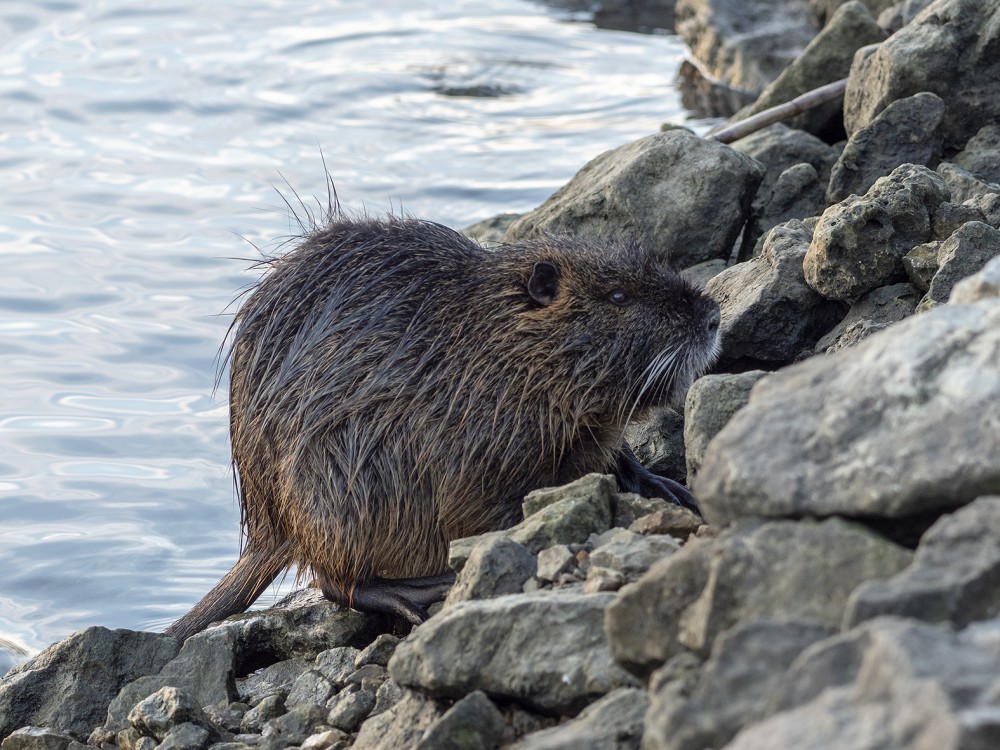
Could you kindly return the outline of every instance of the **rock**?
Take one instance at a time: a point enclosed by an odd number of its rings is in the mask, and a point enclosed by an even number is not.
[[[285,702],[289,709],[302,705],[324,705],[337,691],[337,687],[323,674],[316,670],[310,669],[303,673],[295,682],[289,692]]]
[[[545,581],[556,581],[560,575],[576,563],[576,556],[567,546],[559,544],[543,550],[538,553],[537,577]]]
[[[446,607],[463,600],[484,599],[521,591],[525,581],[536,573],[536,557],[524,546],[504,536],[486,536],[473,547],[468,559],[446,599]]]
[[[704,140],[687,131],[676,129],[642,138],[596,157],[538,208],[511,224],[506,237],[507,241],[536,236],[543,232],[604,235],[612,232],[635,236],[648,251],[681,269],[713,258],[727,258],[748,214],[750,204],[761,179],[760,166],[727,146]]]
[[[995,53],[1000,39],[1000,6],[990,0],[937,0],[909,24],[874,49],[864,47],[856,54],[850,73],[844,101],[844,123],[849,136],[867,126],[892,102],[925,91],[937,94],[946,105],[942,131],[946,148],[961,148],[983,125],[1000,120],[1000,97],[996,96],[995,82],[1000,79],[1000,57]]]
[[[938,254],[942,241],[937,240],[917,245],[903,257],[903,267],[908,277],[918,289],[925,292],[929,289],[931,281],[938,268]]]
[[[475,691],[455,702],[435,723],[430,726],[416,746],[416,750],[493,750],[501,745],[506,728],[503,716],[484,693],[480,691]]]
[[[191,693],[201,706],[239,699],[234,676],[247,672],[247,665],[267,664],[307,655],[312,657],[324,650],[343,645],[364,646],[371,642],[378,633],[390,629],[390,618],[341,609],[322,598],[318,591],[291,594],[289,605],[283,608],[281,603],[272,609],[239,615],[187,639],[179,654],[154,675],[140,678],[126,685],[107,708],[107,730],[116,731],[126,726],[126,717],[131,707],[164,686],[176,687]]]
[[[250,705],[256,705],[263,697],[279,693],[286,697],[294,683],[301,675],[312,667],[314,659],[309,657],[298,657],[291,659],[287,659],[265,667],[252,673],[245,678],[236,680],[240,700]]]
[[[995,644],[1000,635],[1000,622],[956,634],[945,628],[897,618],[879,618],[844,634],[813,645],[793,665],[773,706],[780,711],[766,720],[748,726],[727,746],[725,750],[796,750],[805,747],[827,750],[854,748],[896,750],[923,747],[945,750],[978,750],[993,747],[1000,730],[1000,714],[997,702],[997,675],[1000,671],[1000,653]],[[985,647],[979,640],[990,640],[991,646]]]
[[[836,300],[851,300],[874,288],[903,280],[902,257],[915,246],[931,239],[931,216],[940,203],[949,199],[948,191],[939,175],[919,165],[902,165],[886,177],[879,178],[863,197],[852,196],[826,210],[817,225],[803,263],[806,283],[825,297]]]
[[[935,166],[942,147],[941,127],[945,109],[944,102],[933,93],[923,92],[892,102],[867,125],[853,133],[832,171],[827,194],[828,203],[838,203],[853,194],[864,195],[879,177],[885,176],[903,164],[917,164],[931,167]]]
[[[354,666],[358,668],[371,664],[386,666],[389,659],[400,641],[396,636],[387,633],[378,636],[371,644],[357,654],[355,659]]]
[[[342,731],[334,729],[330,729],[310,736],[301,745],[302,750],[327,750],[341,743],[340,747],[345,748],[349,745],[350,735]]]
[[[530,553],[536,554],[543,549],[559,543],[568,544],[585,542],[591,533],[600,533],[608,529],[612,520],[611,498],[614,494],[615,484],[613,477],[595,474],[591,474],[562,487],[535,491],[526,496],[524,503],[525,521],[502,533],[508,538],[526,547]]]
[[[680,275],[699,289],[704,289],[708,281],[727,267],[727,259],[715,258],[694,265],[682,270]]]
[[[932,279],[927,293],[921,302],[919,309],[925,309],[947,302],[955,284],[981,270],[991,260],[1000,255],[1000,231],[982,222],[973,221],[963,225],[949,238],[942,243],[937,253],[938,269]]]
[[[355,730],[368,715],[376,705],[376,696],[372,691],[357,690],[353,692],[342,692],[330,701],[327,722],[332,727],[348,732]]]
[[[705,291],[718,302],[721,310],[720,341],[722,362],[789,363],[805,350],[811,350],[817,340],[838,322],[846,311],[840,302],[827,300],[806,283],[803,267],[812,234],[801,222],[794,220],[770,230],[760,256],[728,268],[710,281]]]
[[[210,723],[203,710],[190,694],[172,687],[164,687],[140,702],[131,710],[128,716],[129,723],[144,735],[153,737],[161,743],[172,728],[184,723],[191,723],[201,727],[208,727]]]
[[[968,305],[945,305],[906,319],[851,348],[826,357],[809,359],[774,374],[756,386],[746,407],[739,411],[709,444],[693,489],[704,516],[712,523],[724,524],[743,516],[790,517],[841,515],[852,517],[903,519],[952,510],[984,494],[1000,493],[1000,370],[1000,301],[994,298]]]
[[[980,497],[969,505],[938,520],[922,538],[910,567],[889,579],[865,582],[854,591],[848,604],[845,626],[849,627],[881,615],[897,615],[935,622],[949,622],[960,628],[974,621],[995,618],[1000,614],[1000,496]]]
[[[855,51],[860,47],[881,42],[887,35],[874,20],[865,5],[856,0],[852,0],[839,6],[827,23],[798,56],[791,60],[774,81],[768,84],[756,101],[733,119],[743,119],[764,110],[790,101],[807,92],[846,77],[850,70]],[[837,100],[811,109],[787,121],[790,126],[819,135],[842,129],[841,102]]]
[[[683,483],[685,475],[685,463],[683,439],[683,416],[673,409],[666,408],[660,410],[651,418],[643,422],[631,425],[626,428],[626,439],[639,461],[654,473]]]
[[[877,332],[913,314],[920,299],[920,290],[912,284],[903,283],[878,288],[861,296],[851,307],[844,319],[816,344],[815,351],[830,353],[853,346]]]
[[[49,647],[30,660],[15,666],[0,679],[0,739],[25,726],[41,726],[80,738],[85,737],[103,720],[109,703],[123,685],[145,674],[155,673],[177,654],[179,645],[176,639],[159,634],[91,627]]]
[[[510,750],[639,750],[643,735],[643,719],[650,702],[646,690],[624,687],[615,690],[584,709],[578,717],[557,726],[528,734],[509,746]]]
[[[502,213],[475,223],[462,229],[463,233],[475,241],[485,244],[498,244],[502,242],[505,234],[511,223],[517,220],[523,214],[515,213]]]
[[[811,165],[824,183],[829,178],[830,172],[839,155],[839,151],[813,135],[778,123],[757,131],[734,142],[732,148],[752,158],[765,167],[765,173],[758,191],[758,204],[762,206],[765,200],[774,192],[779,176],[791,167],[804,163]]]
[[[675,11],[676,15],[675,26],[677,32],[708,76],[729,86],[748,91],[758,91],[778,76],[804,49],[816,33],[811,21],[810,9],[807,2],[774,2],[765,0],[678,0]]]
[[[690,535],[696,532],[703,522],[700,516],[689,510],[678,506],[673,506],[643,516],[638,519],[628,526],[628,530],[638,534],[667,534],[681,541],[685,541]]]
[[[246,704],[235,702],[227,705],[211,705],[203,707],[204,713],[210,723],[224,730],[234,734],[240,732],[242,718],[249,708]]]
[[[807,647],[833,634],[834,628],[813,623],[763,620],[740,624],[718,638],[710,658],[701,671],[694,687],[687,691],[683,681],[675,680],[662,685],[652,696],[643,743],[645,750],[697,750],[722,747],[745,725],[766,715],[773,692],[779,687],[794,659]]]
[[[756,620],[782,618],[834,628],[841,623],[849,594],[863,581],[895,575],[909,563],[913,554],[860,527],[835,518],[820,522],[742,521],[715,538],[690,542],[673,555],[655,564],[637,583],[623,588],[606,615],[606,630],[614,659],[634,672],[645,675],[685,648],[707,656],[717,636],[736,625]]]
[[[376,703],[370,714],[372,716],[387,710],[393,706],[401,700],[404,694],[403,690],[396,682],[391,679],[387,679],[376,691]]]
[[[985,214],[975,205],[963,203],[959,204],[946,201],[940,204],[932,216],[932,235],[938,240],[944,240],[948,238],[965,224],[974,221],[985,222]]]
[[[950,159],[954,164],[966,170],[979,180],[989,183],[1000,183],[1000,127],[996,124],[989,124],[981,128],[966,144],[963,150]]]
[[[611,661],[603,626],[604,611],[614,596],[610,594],[585,595],[558,590],[506,596],[498,599],[463,602],[448,608],[411,633],[398,647],[389,665],[390,676],[402,686],[418,688],[437,697],[459,698],[474,690],[482,690],[497,698],[511,699],[538,711],[573,713],[616,687],[634,684],[634,680]]]
[[[157,674],[142,677],[124,686],[108,707],[105,728],[114,731],[124,728],[133,707],[162,688],[166,687],[175,688],[191,694],[198,706],[237,700],[239,696],[235,684],[237,633],[231,628],[220,627],[207,630],[193,636],[185,641],[178,655],[164,666]]]
[[[260,747],[264,750],[280,750],[292,746],[300,745],[305,739],[319,731],[326,716],[326,711],[319,706],[313,705],[301,705],[270,721],[263,727]]]
[[[531,492],[523,499],[523,511],[525,519],[550,506],[567,499],[587,499],[598,508],[598,512],[603,516],[603,509],[606,503],[609,509],[617,487],[614,476],[592,473],[563,486],[538,489]]]
[[[674,553],[681,548],[677,540],[669,536],[659,535],[644,536],[624,529],[615,529],[602,536],[600,545],[595,547],[589,557],[591,565],[618,572],[628,583],[637,579],[655,562]]]
[[[792,166],[780,173],[769,196],[761,202],[756,202],[752,223],[745,234],[740,258],[747,257],[746,249],[753,243],[753,251],[749,255],[756,258],[763,250],[764,235],[774,227],[792,220],[799,220],[819,215],[826,207],[826,185],[812,165],[807,163],[800,163]]]
[[[980,272],[958,283],[953,289],[949,302],[957,304],[967,304],[990,298],[1000,297],[1000,260],[994,259],[988,263]]]
[[[991,192],[989,193],[981,193],[965,201],[963,205],[971,206],[983,214],[983,221],[988,224],[996,228],[1000,229],[1000,192]]]
[[[396,750],[400,748],[415,748],[428,729],[441,718],[443,712],[433,699],[412,691],[406,691],[400,701],[386,711],[374,715],[363,723],[353,746],[353,750]]]
[[[768,373],[762,369],[736,374],[707,375],[696,380],[689,390],[685,401],[685,441],[688,460],[687,472],[691,484],[700,468],[703,455],[709,442],[722,428],[736,412],[748,402],[751,388]]]
[[[202,750],[210,745],[210,731],[206,728],[193,723],[182,723],[171,727],[161,743],[157,746],[158,750]]]
[[[817,26],[822,27],[829,23],[832,17],[840,6],[848,0],[808,0],[813,13],[814,22]],[[872,16],[876,17],[901,0],[864,0],[864,4]]]
[[[941,162],[935,171],[943,178],[954,202],[968,202],[986,194],[1000,192],[1000,184],[983,182],[966,170],[950,162]]]
[[[878,25],[891,35],[908,24],[934,0],[902,0],[881,11],[877,19]]]
[[[11,732],[0,744],[1,750],[68,750],[71,743],[76,743],[74,737],[68,734],[37,726],[26,726]]]
[[[679,553],[655,563],[639,581],[622,589],[606,614],[605,623],[610,648],[615,661],[641,677],[646,677],[669,658],[682,650],[677,640],[680,617],[702,592],[707,582],[710,555],[713,548],[709,540],[691,540]]]
[[[651,513],[673,509],[687,510],[658,498],[646,498],[635,493],[622,492],[612,496],[612,527],[625,528],[637,520]]]
[[[241,722],[241,730],[245,733],[257,733],[261,732],[265,724],[286,713],[286,709],[284,696],[278,695],[272,695],[264,698],[255,706],[246,712]]]

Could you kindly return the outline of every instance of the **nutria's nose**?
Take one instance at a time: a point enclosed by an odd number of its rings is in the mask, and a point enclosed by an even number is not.
[[[706,327],[710,336],[714,337],[717,335],[720,324],[721,316],[718,306],[713,306],[706,319]]]

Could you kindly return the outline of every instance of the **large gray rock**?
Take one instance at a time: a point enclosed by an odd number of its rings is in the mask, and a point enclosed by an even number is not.
[[[825,352],[830,353],[853,346],[877,332],[913,314],[921,297],[920,290],[912,284],[902,283],[877,288],[861,296],[851,307],[844,319],[825,336],[818,341],[815,349],[816,353]]]
[[[932,279],[927,293],[921,303],[923,309],[947,302],[954,286],[962,280],[977,273],[993,258],[1000,256],[1000,231],[982,222],[973,221],[963,225],[940,246],[937,255],[938,269]]]
[[[449,606],[455,602],[473,599],[484,599],[521,591],[524,583],[536,573],[536,556],[524,546],[504,536],[487,536],[473,547],[468,559],[446,599],[445,606]]]
[[[850,0],[839,6],[819,33],[810,41],[801,54],[794,58],[764,90],[755,102],[737,115],[735,119],[741,119],[794,99],[798,96],[826,84],[845,78],[849,74],[855,51],[860,47],[881,42],[887,35],[878,25],[865,5],[857,0]],[[810,109],[788,121],[789,126],[818,134],[832,129],[835,121],[838,128],[842,127],[842,104],[837,100]]]
[[[989,124],[980,129],[966,144],[963,150],[952,158],[953,163],[963,168],[984,182],[1000,183],[1000,125],[994,124]]]
[[[689,692],[681,680],[673,680],[661,685],[652,695],[643,741],[644,750],[697,750],[722,747],[745,725],[766,715],[774,690],[780,686],[786,671],[798,655],[808,646],[832,634],[834,629],[823,625],[793,621],[765,621],[751,622],[737,626],[719,638],[708,661],[700,672],[695,686]]]
[[[769,373],[761,369],[742,373],[706,375],[696,380],[689,390],[685,402],[685,437],[688,479],[691,483],[700,468],[703,455],[710,440],[716,435],[735,413],[747,403],[752,387]]]
[[[937,0],[907,25],[876,48],[862,48],[856,55],[850,72],[844,104],[844,121],[849,136],[867,126],[892,102],[925,91],[936,93],[946,105],[942,130],[946,147],[960,148],[983,126],[1000,118],[1000,98],[996,94],[996,81],[1000,79],[1000,56],[997,51],[1000,40],[1000,7],[992,0]]]
[[[749,245],[753,242],[752,257],[758,256],[763,249],[764,236],[771,228],[794,219],[801,220],[819,216],[826,207],[826,183],[811,164],[799,162],[780,173],[769,196],[763,197],[759,195],[755,202],[753,218],[745,231],[740,257],[745,259]]]
[[[73,736],[43,727],[27,726],[16,730],[6,737],[0,745],[0,750],[70,750],[71,746],[76,746],[77,750],[82,750],[85,746],[75,740]]]
[[[415,692],[407,691],[401,700],[387,710],[371,717],[362,724],[353,747],[357,750],[393,750],[415,747],[429,727],[439,720],[444,712],[434,700]]]
[[[752,158],[765,167],[765,174],[758,190],[758,204],[762,205],[773,192],[780,175],[793,166],[805,163],[811,165],[816,171],[821,181],[826,181],[839,155],[839,151],[812,134],[791,128],[781,123],[777,123],[733,142],[732,148]]]
[[[802,222],[793,220],[772,229],[765,240],[762,255],[726,269],[707,284],[706,292],[718,302],[721,311],[720,340],[722,362],[746,360],[757,362],[788,363],[806,350],[811,350],[820,337],[830,330],[846,313],[846,305],[825,298],[807,284],[803,271],[803,261],[810,247],[812,233]]]
[[[960,628],[974,621],[998,617],[1000,613],[1000,495],[980,498],[956,512],[941,518],[922,537],[911,566],[892,578],[864,583],[852,593],[844,623],[849,627],[880,615],[897,615],[935,622],[946,621]]]
[[[904,163],[935,166],[942,146],[941,126],[945,110],[944,102],[934,93],[922,92],[892,102],[867,125],[853,133],[833,169],[827,192],[829,203],[838,203],[852,194],[863,195],[879,177],[885,176]]]
[[[606,629],[614,658],[637,673],[645,674],[685,648],[707,656],[719,634],[741,623],[765,619],[790,619],[832,628],[840,625],[848,597],[855,587],[867,580],[892,576],[909,564],[913,554],[860,527],[835,518],[820,523],[783,521],[743,521],[713,539],[691,542],[680,551],[656,564],[635,584],[624,587],[607,613]]]
[[[1000,259],[995,258],[991,261],[978,273],[958,283],[953,289],[949,301],[958,304],[966,304],[989,298],[1000,297]]]
[[[816,33],[808,3],[803,0],[678,0],[676,7],[676,30],[709,77],[735,88],[756,92],[763,88],[800,54]]]
[[[476,689],[546,712],[574,713],[613,688],[635,684],[633,678],[612,662],[603,628],[604,611],[613,598],[613,594],[581,594],[563,591],[547,591],[459,603],[445,610],[420,627],[398,646],[388,668],[392,677],[400,685],[417,688],[434,696],[458,698]]]
[[[725,750],[800,750],[805,747],[817,750],[912,750],[917,747],[938,750],[991,750],[1000,734],[1000,619],[956,634],[945,628],[897,618],[879,618],[840,636],[815,644],[802,654],[787,675],[774,707],[780,711],[766,720],[748,726],[727,746]]]
[[[554,727],[531,733],[509,746],[510,750],[639,750],[643,735],[644,716],[649,704],[649,697],[644,689],[623,687],[615,690],[586,708],[574,719]]]
[[[951,162],[944,161],[937,165],[936,172],[942,177],[954,202],[966,202],[973,201],[987,194],[1000,192],[1000,184],[983,181],[967,170]]]
[[[92,627],[51,646],[29,661],[18,665],[0,679],[0,739],[19,728],[30,725],[42,726],[84,738],[104,719],[108,704],[125,684],[142,675],[156,673],[177,654],[180,645],[174,638],[159,634]]]
[[[202,706],[239,699],[234,676],[250,672],[249,665],[259,666],[262,659],[276,662],[304,656],[314,657],[324,651],[339,646],[364,647],[389,626],[387,618],[341,609],[329,602],[316,602],[322,595],[315,591],[295,595],[290,608],[276,607],[265,611],[248,613],[228,620],[188,639],[179,653],[158,672],[126,684],[107,707],[106,730],[118,731],[126,727],[128,713],[134,705],[163,687],[176,687],[192,694]]]
[[[994,297],[969,305],[945,305],[902,321],[851,348],[826,357],[809,359],[774,374],[754,388],[750,400],[710,443],[694,486],[704,516],[712,522],[723,524],[744,516],[791,517],[839,515],[898,519],[954,509],[984,494],[1000,493],[1000,300]]]
[[[427,729],[414,750],[493,750],[501,745],[506,736],[506,728],[503,715],[482,691],[475,691],[455,702],[438,720]]]
[[[940,176],[920,165],[902,165],[886,177],[879,178],[864,196],[852,196],[826,210],[817,226],[803,263],[806,283],[828,299],[849,300],[877,287],[904,280],[902,257],[915,246],[928,241],[932,235],[932,215],[940,204],[951,197]]]
[[[592,160],[541,206],[510,225],[506,240],[536,236],[543,232],[606,235],[610,232],[636,236],[649,252],[681,269],[713,258],[727,258],[749,212],[750,204],[761,180],[761,169],[754,161],[724,145],[704,140],[685,130],[677,129],[649,136],[604,153]]]

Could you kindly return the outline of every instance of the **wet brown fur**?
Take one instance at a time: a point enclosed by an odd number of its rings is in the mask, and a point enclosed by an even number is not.
[[[627,420],[651,406],[676,400],[714,356],[715,334],[704,326],[715,304],[628,241],[601,242],[558,236],[488,249],[441,225],[405,218],[351,220],[336,210],[324,226],[311,230],[291,252],[275,260],[236,316],[231,354],[230,405],[233,460],[238,473],[246,547],[236,568],[169,632],[184,638],[216,619],[246,608],[266,585],[291,564],[312,572],[325,589],[349,597],[354,585],[375,578],[412,578],[445,572],[449,540],[516,524],[523,496],[532,489],[562,483],[613,464]],[[526,290],[538,263],[551,263],[559,272],[558,293],[549,305],[537,302]],[[634,302],[620,307],[608,298],[614,290],[624,290]]]

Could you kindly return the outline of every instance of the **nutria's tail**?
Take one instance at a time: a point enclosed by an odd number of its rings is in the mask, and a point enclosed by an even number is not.
[[[263,549],[250,545],[243,552],[237,562],[223,578],[198,602],[193,609],[166,629],[165,633],[183,641],[212,623],[246,610],[289,563],[287,549],[276,550],[269,546]]]

